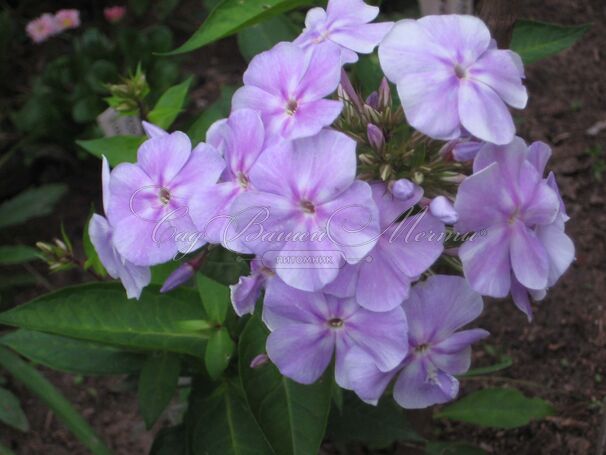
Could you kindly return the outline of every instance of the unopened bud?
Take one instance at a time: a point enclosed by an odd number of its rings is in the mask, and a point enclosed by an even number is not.
[[[452,154],[455,160],[461,162],[469,161],[474,160],[480,149],[483,147],[484,143],[479,141],[471,140],[465,142],[461,142],[457,144],[453,147]]]
[[[378,110],[379,106],[379,95],[377,91],[375,91],[370,94],[366,100],[366,105],[367,105],[376,110]]]
[[[188,263],[184,263],[174,270],[165,281],[163,285],[160,290],[161,293],[166,293],[173,290],[178,287],[185,283],[193,277],[195,271],[193,266]]]
[[[376,110],[369,106],[365,104],[363,107],[363,113],[368,120],[373,123],[381,123],[380,115],[379,114]]]
[[[60,248],[58,249],[64,250],[62,251],[67,251],[68,249],[65,243],[62,241],[58,239],[54,239],[55,244]]]
[[[44,253],[48,254],[52,254],[53,252],[53,246],[40,241],[36,243],[36,247],[42,251]]]
[[[392,102],[391,91],[389,84],[386,78],[383,78],[380,85],[378,92],[378,109],[385,109],[391,106]]]
[[[380,178],[384,181],[385,181],[389,180],[392,170],[392,166],[389,164],[385,164],[380,167],[379,173],[380,171]]]
[[[253,358],[250,364],[250,368],[257,369],[269,363],[269,357],[264,353],[258,355]]]
[[[372,155],[368,154],[360,154],[359,156],[359,160],[362,164],[371,165],[376,163],[376,159]]]
[[[341,77],[340,84],[345,95],[358,109],[362,109],[363,102],[358,94],[353,87],[345,70],[343,68],[341,71]]]
[[[391,191],[395,198],[403,200],[407,200],[414,194],[418,187],[418,186],[409,180],[404,178],[396,181],[392,183],[390,187]]]
[[[441,176],[441,178],[440,179],[445,182],[459,184],[466,178],[466,175],[460,173],[446,172]]]
[[[447,224],[455,224],[458,220],[458,215],[451,202],[446,197],[442,196],[438,196],[433,199],[429,205],[430,213],[441,221]]]
[[[372,148],[378,151],[382,150],[385,145],[385,138],[381,129],[375,125],[370,122],[367,127],[367,134],[368,140]]]

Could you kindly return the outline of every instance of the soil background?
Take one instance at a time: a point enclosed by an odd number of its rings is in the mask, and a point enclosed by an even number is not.
[[[434,437],[442,440],[467,441],[493,454],[587,454],[596,452],[601,425],[604,415],[602,401],[606,395],[606,253],[605,170],[602,181],[597,178],[601,159],[606,159],[606,127],[588,132],[593,126],[606,121],[606,3],[602,0],[526,0],[521,7],[520,17],[564,24],[592,23],[592,28],[575,47],[553,58],[527,66],[527,85],[530,95],[529,108],[516,114],[519,134],[528,141],[542,140],[552,145],[554,154],[548,167],[554,170],[571,219],[566,228],[577,246],[576,262],[538,307],[532,324],[508,301],[488,301],[479,325],[493,334],[486,342],[514,360],[511,367],[490,377],[463,381],[461,394],[483,387],[512,385],[531,395],[549,400],[557,408],[555,416],[519,429],[500,431],[441,421],[434,427]],[[146,430],[137,410],[134,382],[123,378],[77,377],[40,368],[67,397],[118,455],[135,455],[148,453],[155,432]],[[69,194],[52,219],[36,220],[15,230],[2,232],[2,243],[31,243],[56,237],[61,219],[73,237],[79,237],[92,201],[99,205],[99,171],[93,166],[83,166],[68,174]],[[20,455],[79,455],[88,453],[41,402],[18,384],[9,382],[10,388],[18,393],[33,430],[24,435],[1,427],[0,441]],[[198,75],[199,86],[192,92],[191,108],[198,112],[214,100],[223,84],[238,84],[245,64],[238,55],[235,40],[231,39],[210,47],[190,60],[188,70]],[[84,280],[82,275],[75,271],[47,278],[50,288]],[[486,350],[475,349],[475,366],[495,362]],[[16,296],[20,302],[46,291],[44,285]],[[399,446],[379,453],[410,454],[410,448]],[[170,411],[156,427],[167,424],[172,418]],[[39,274],[46,276],[45,267],[39,266]],[[372,453],[362,448],[351,453]]]

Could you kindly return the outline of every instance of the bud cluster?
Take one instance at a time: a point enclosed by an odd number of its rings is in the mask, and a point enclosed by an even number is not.
[[[389,83],[384,77],[377,90],[371,93],[365,100],[360,92],[355,89],[344,69],[338,91],[338,97],[344,104],[344,109],[335,126],[358,142],[358,177],[363,180],[370,181],[380,180],[392,184],[401,179],[405,179],[423,187],[428,195],[448,194],[454,196],[457,184],[463,177],[466,166],[441,152],[443,144],[411,128],[404,120],[404,113],[402,107],[394,102]]]
[[[111,95],[106,100],[110,106],[123,115],[127,115],[144,114],[143,103],[144,98],[149,94],[150,89],[144,73],[139,65],[134,73],[127,78],[123,78],[122,84],[109,84],[107,87]]]
[[[50,272],[57,272],[67,270],[73,268],[75,265],[75,261],[73,253],[73,248],[70,242],[57,239],[54,239],[52,243],[49,243],[40,241],[36,243],[36,247],[41,251],[42,259],[48,264]]]

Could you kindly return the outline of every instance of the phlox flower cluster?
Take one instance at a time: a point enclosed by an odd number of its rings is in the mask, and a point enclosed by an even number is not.
[[[306,385],[319,379],[333,362],[336,383],[374,404],[386,390],[393,390],[393,398],[404,408],[421,408],[455,399],[459,389],[458,376],[470,369],[471,345],[489,335],[484,329],[466,327],[483,312],[483,296],[512,297],[517,307],[532,318],[531,300],[541,300],[574,259],[574,247],[564,228],[568,218],[553,174],[544,175],[551,150],[541,141],[528,146],[516,133],[509,107],[521,109],[528,102],[521,59],[515,53],[498,48],[482,20],[469,16],[431,16],[416,20],[373,23],[380,10],[359,0],[329,0],[327,9],[313,8],[308,12],[303,33],[291,43],[285,41],[254,57],[244,75],[244,86],[235,93],[230,116],[211,125],[204,143],[192,144],[186,135],[143,124],[149,139],[140,147],[136,163],[122,163],[111,171],[103,163],[103,194],[105,217],[96,214],[90,225],[90,236],[110,276],[121,279],[130,297],[138,297],[150,280],[150,267],[215,244],[250,258],[250,273],[230,287],[234,310],[240,317],[259,309],[268,329],[267,356],[285,376]],[[364,99],[355,91],[343,68],[377,47],[381,66],[386,76],[378,90]],[[194,259],[181,265],[163,286],[165,292],[189,280],[201,261]],[[389,81],[396,85],[402,107],[393,105]],[[441,274],[452,265],[459,266],[463,276]]]
[[[80,27],[80,12],[75,9],[62,9],[53,14],[49,13],[44,13],[39,17],[29,22],[26,26],[26,32],[33,42],[38,43],[44,42],[49,38],[70,29],[74,29]]]

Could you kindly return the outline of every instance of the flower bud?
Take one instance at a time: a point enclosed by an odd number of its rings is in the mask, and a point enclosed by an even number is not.
[[[56,245],[57,245],[60,250],[67,251],[68,249],[68,248],[64,242],[56,238],[55,237],[54,241]]]
[[[465,179],[466,175],[460,173],[448,172],[444,172],[440,179],[441,180],[445,182],[458,184],[462,183]]]
[[[185,283],[193,277],[195,270],[190,263],[184,263],[174,270],[165,281],[160,291],[162,293],[166,293],[173,290],[178,287]]]
[[[414,183],[419,184],[417,185],[422,185],[422,184],[424,180],[424,174],[418,171],[414,173],[413,178]]]
[[[381,123],[381,121],[380,114],[375,110],[371,107],[365,104],[364,105],[362,111],[362,113],[366,118],[372,122],[377,123]]]
[[[389,179],[392,172],[392,166],[389,164],[385,164],[381,166],[379,170],[381,179],[384,181],[390,180]]]
[[[375,164],[376,162],[376,160],[374,156],[373,155],[364,153],[359,155],[359,160],[362,164],[371,165]]]
[[[109,105],[117,111],[126,115],[131,115],[137,113],[140,105],[150,90],[146,77],[140,66],[139,66],[134,74],[123,80],[122,84],[111,84],[107,86],[111,96],[105,99]]]
[[[390,187],[391,191],[395,198],[402,200],[406,200],[410,198],[415,192],[418,187],[414,183],[407,179],[402,178],[392,183]]]
[[[447,224],[455,224],[458,220],[458,214],[454,208],[452,204],[446,197],[442,196],[438,196],[433,199],[429,205],[430,213],[441,221]]]
[[[375,91],[370,94],[366,100],[366,105],[367,105],[376,110],[380,109],[379,108],[379,95],[377,91]]]
[[[480,149],[483,147],[484,143],[480,141],[470,140],[469,141],[461,142],[457,144],[453,147],[452,154],[456,161],[469,161],[474,160]]]
[[[385,145],[385,138],[380,128],[370,122],[367,127],[367,134],[368,140],[372,148],[378,151],[382,150]]]
[[[378,109],[385,109],[391,106],[392,102],[391,91],[389,83],[385,77],[384,77],[381,82],[378,92]]]
[[[341,75],[341,79],[340,84],[346,97],[359,109],[362,110],[363,103],[360,97],[353,87],[351,83],[345,70],[342,68]]]
[[[253,358],[250,364],[250,368],[257,369],[269,363],[269,357],[264,353],[258,355]]]
[[[40,241],[36,243],[36,247],[41,250],[42,253],[48,254],[52,254],[53,252],[53,246],[48,244]]]

